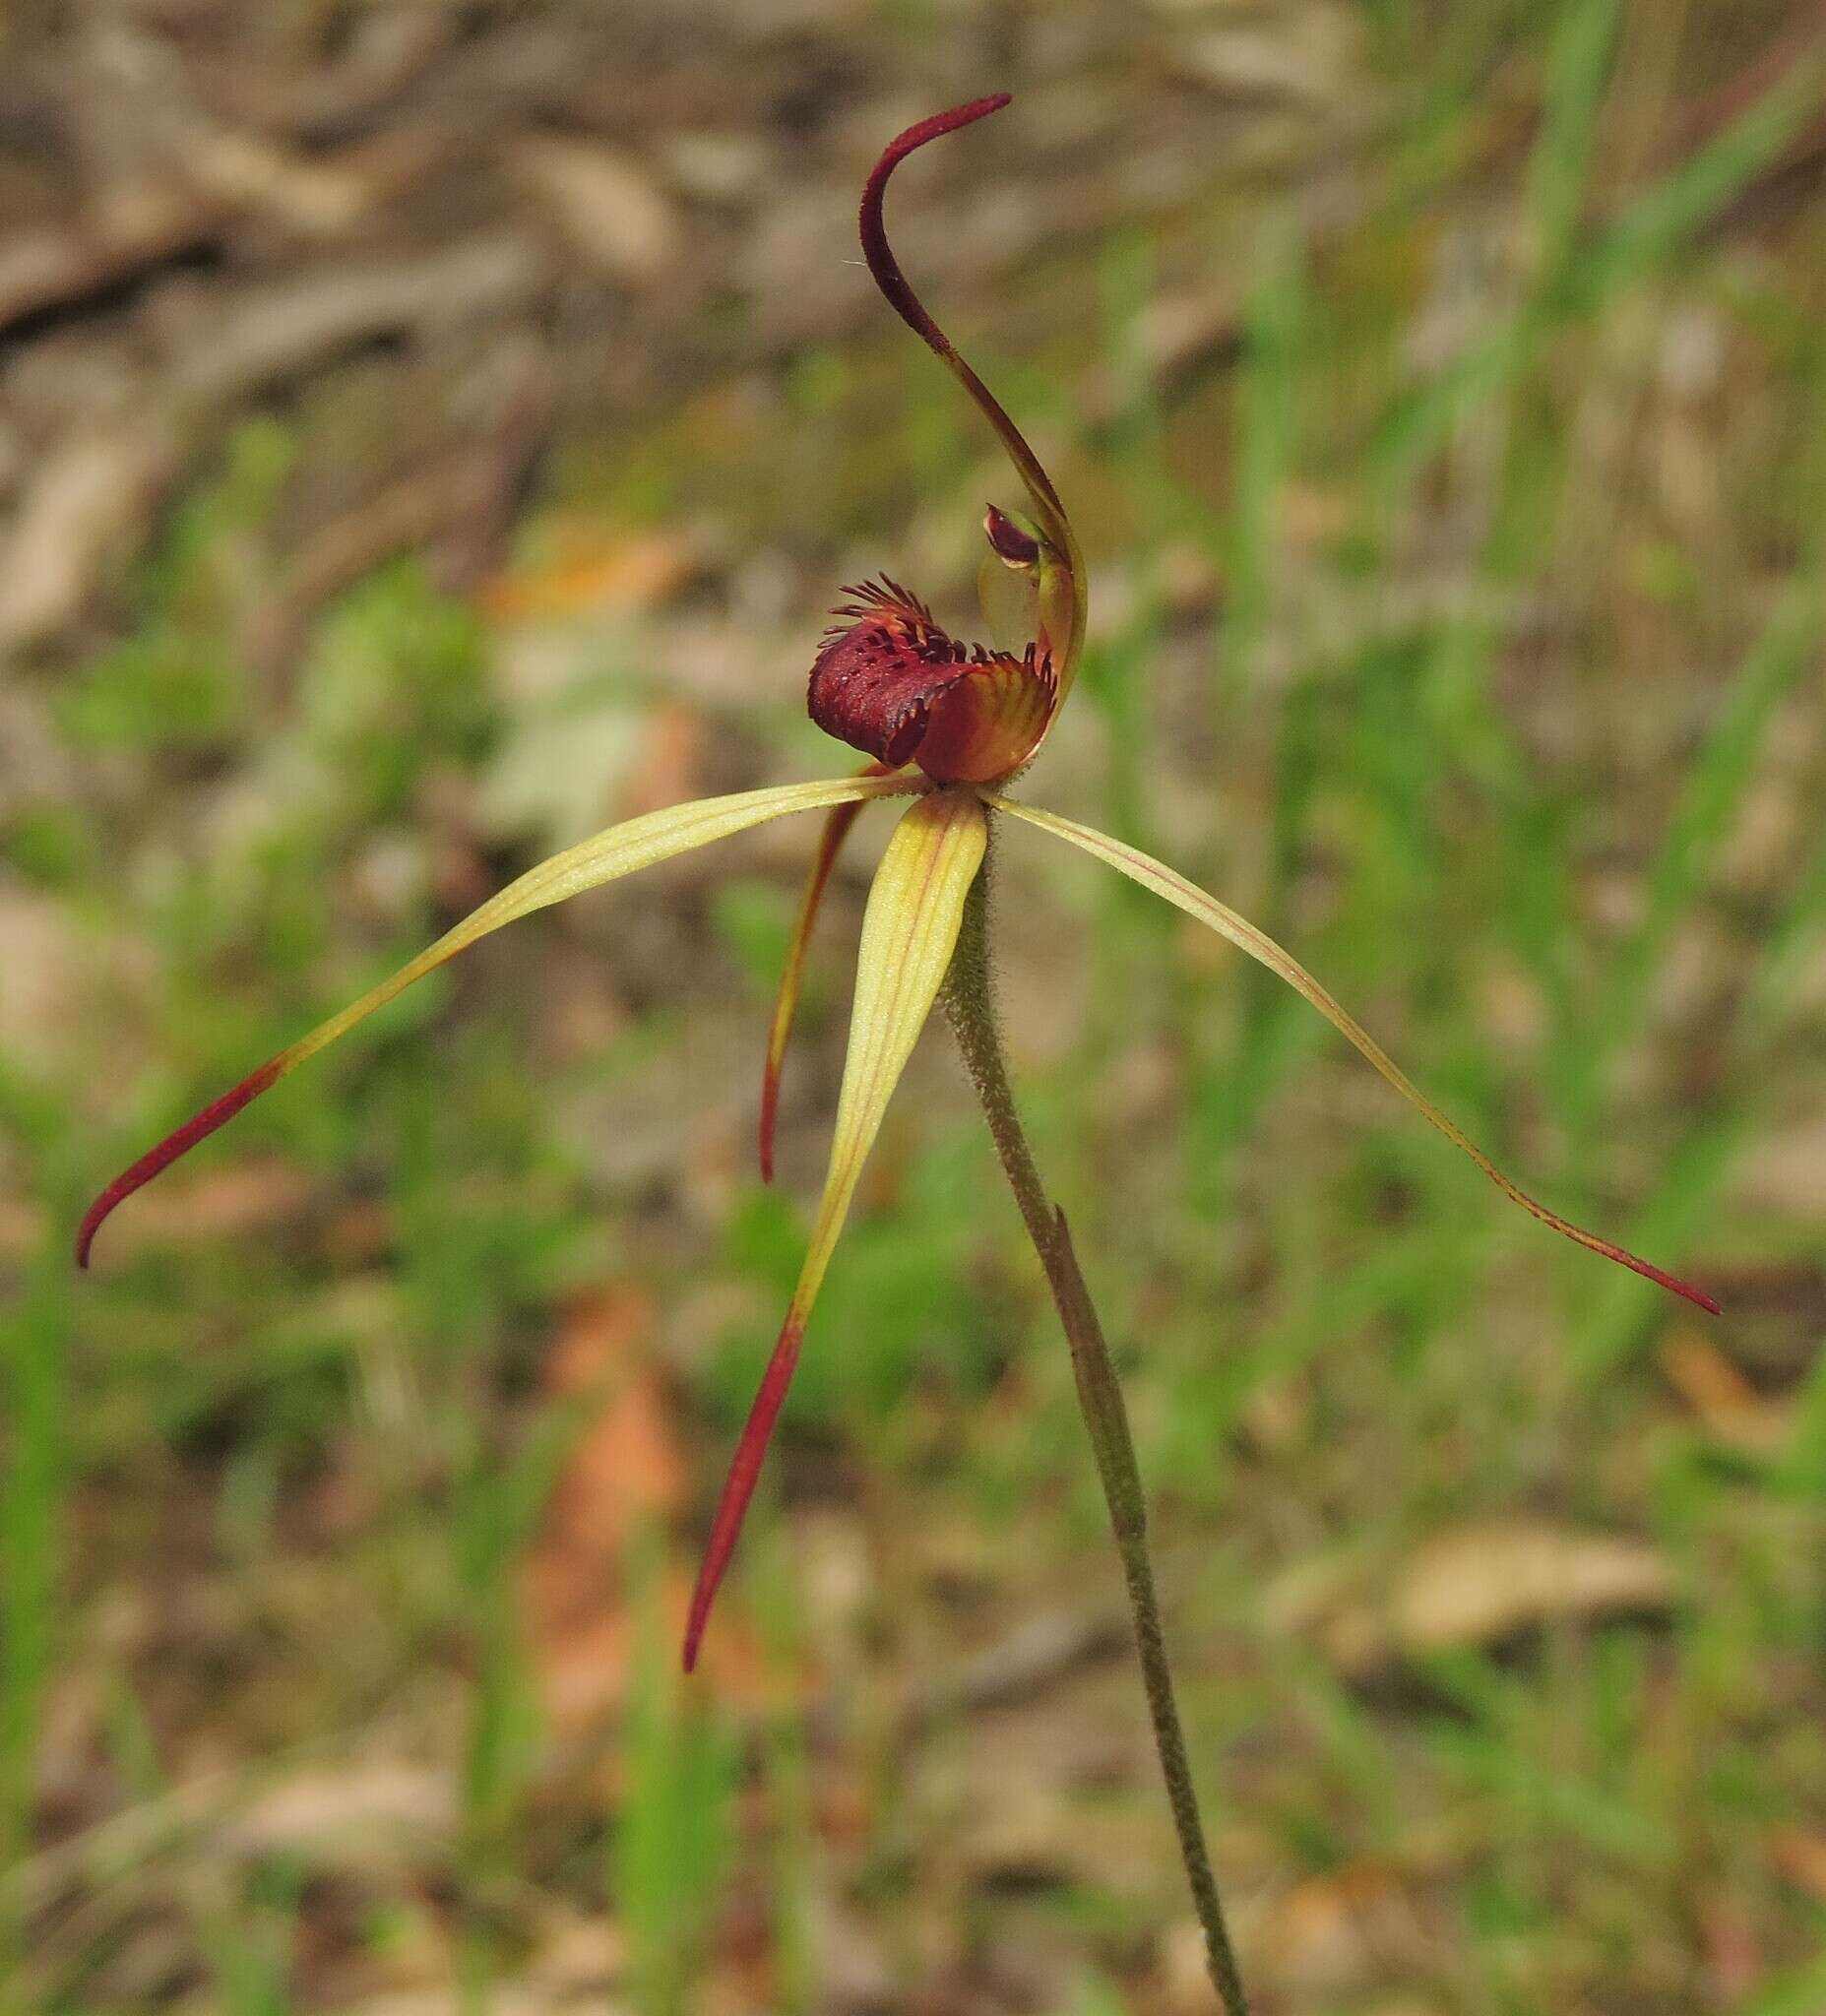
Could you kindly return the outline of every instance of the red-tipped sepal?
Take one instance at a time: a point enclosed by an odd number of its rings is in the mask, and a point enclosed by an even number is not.
[[[989,800],[997,809],[1068,841],[1120,871],[1207,926],[1272,972],[1313,1005],[1365,1059],[1436,1130],[1466,1156],[1511,1201],[1542,1224],[1579,1245],[1633,1272],[1713,1314],[1722,1314],[1721,1305],[1706,1292],[1553,1212],[1521,1189],[1469,1137],[1424,1095],[1360,1025],[1286,949],[1247,919],[1160,861],[1125,843],[1048,812],[998,797]]]
[[[1060,700],[1069,691],[1085,631],[1085,579],[1081,553],[1054,484],[1020,429],[942,331],[913,290],[889,244],[882,215],[887,183],[900,162],[932,140],[954,132],[1003,108],[1010,98],[999,93],[937,114],[909,128],[888,145],[865,184],[859,215],[860,241],[871,275],[891,306],[948,366],[993,429],[1028,491],[1040,536],[1035,566],[1041,610],[1040,626],[1033,635],[1042,661],[1051,658]]]
[[[227,1093],[214,1101],[124,1170],[92,1202],[81,1224],[74,1245],[77,1266],[87,1269],[95,1233],[117,1206],[225,1123],[274,1084],[286,1068],[287,1052],[267,1061]]]
[[[893,307],[935,352],[954,366],[961,362],[953,346],[918,299],[889,244],[883,220],[883,204],[887,183],[899,163],[921,147],[1007,107],[1011,94],[1001,92],[935,114],[903,131],[885,148],[865,185],[859,212],[859,231],[865,258],[877,285]]]
[[[1588,1233],[1543,1209],[1535,1209],[1530,1212],[1543,1223],[1591,1250],[1632,1271],[1716,1316],[1724,1313],[1722,1304],[1709,1293],[1696,1286],[1658,1267],[1616,1244]]]
[[[773,1351],[727,1474],[690,1604],[683,1646],[683,1663],[686,1672],[694,1670],[712,1606],[730,1559],[797,1362],[803,1331],[802,1322],[796,1315],[789,1317]]]
[[[525,914],[696,848],[789,813],[829,809],[907,789],[888,778],[853,778],[770,788],[665,808],[617,825],[540,863],[484,903],[471,915],[375,987],[266,1063],[138,1160],[98,1196],[85,1216],[76,1243],[77,1264],[87,1266],[94,1233],[113,1209],[274,1084],[470,944]]]

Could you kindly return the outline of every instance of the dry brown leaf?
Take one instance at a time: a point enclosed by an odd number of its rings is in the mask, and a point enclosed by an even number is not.
[[[151,407],[134,417],[75,424],[66,439],[37,456],[28,486],[9,514],[9,532],[0,546],[0,653],[24,649],[44,641],[74,617],[98,576],[110,565],[124,559],[143,533],[154,499],[182,462],[181,434],[171,417]]]
[[[248,132],[200,126],[187,143],[184,164],[186,175],[196,186],[233,206],[264,211],[309,236],[334,237],[350,229],[376,201],[379,191],[369,177],[335,161],[318,161]]]
[[[1734,1201],[1748,1211],[1815,1219],[1826,1206],[1826,1113],[1811,1111],[1791,1119],[1780,1130],[1766,1129],[1748,1144],[1733,1179]]]
[[[579,253],[613,278],[638,282],[652,281],[673,262],[682,246],[682,231],[674,206],[646,171],[626,156],[592,143],[540,134],[522,138],[513,149],[514,166],[524,181],[551,207],[559,224]]]
[[[1271,98],[1308,106],[1328,107],[1348,90],[1346,80],[1357,66],[1360,33],[1349,10],[1317,0],[1253,19],[1242,9],[1218,26],[1190,32],[1170,45],[1173,64],[1180,74],[1231,95]]]
[[[1108,1881],[1112,1871],[1149,1872],[1155,1838],[1148,1833],[1148,1814],[1132,1804],[1116,1805],[1082,1794],[1064,1783],[1042,1784],[1010,1772],[999,1781],[992,1766],[976,1774],[982,1794],[960,1804],[950,1841],[962,1866],[976,1883],[1017,1881],[1042,1884]]]
[[[1423,1955],[1427,1939],[1413,1902],[1391,1870],[1383,1864],[1362,1859],[1300,1882],[1278,1899],[1251,1933],[1250,1952],[1261,1972],[1301,1996],[1339,1995],[1359,1989],[1381,1977],[1411,1970]]]
[[[1670,1334],[1659,1353],[1660,1367],[1669,1384],[1718,1442],[1751,1455],[1766,1455],[1783,1446],[1791,1423],[1787,1410],[1763,1399],[1740,1370],[1699,1329],[1680,1325]]]
[[[273,1784],[217,1830],[217,1840],[228,1840],[241,1854],[260,1855],[336,1845],[339,1855],[371,1858],[384,1835],[406,1832],[445,1837],[456,1824],[455,1789],[449,1773],[391,1760],[378,1760],[338,1769],[303,1771]]]
[[[1699,1329],[1682,1326],[1673,1331],[1660,1350],[1660,1364],[1669,1383],[1703,1419],[1709,1420],[1757,1405],[1757,1395],[1746,1377]]]
[[[1362,1572],[1331,1563],[1303,1564],[1279,1580],[1266,1599],[1271,1619],[1283,1627],[1310,1632],[1343,1672],[1364,1675],[1403,1656],[1497,1643],[1522,1631],[1558,1621],[1666,1609],[1673,1598],[1672,1576],[1663,1553],[1644,1542],[1545,1523],[1518,1522],[1471,1526],[1424,1541],[1396,1571],[1383,1591],[1368,1590]]]
[[[627,1966],[627,1936],[622,1926],[596,1915],[574,1915],[567,1910],[554,1909],[547,1921],[538,1944],[527,1959],[526,1974],[534,1981],[562,1988],[601,1992],[614,1986]]]

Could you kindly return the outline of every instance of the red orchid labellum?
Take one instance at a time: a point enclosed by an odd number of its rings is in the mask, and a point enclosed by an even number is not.
[[[916,598],[887,578],[850,591],[856,598],[833,612],[847,620],[829,632],[811,672],[808,711],[824,730],[871,754],[891,770],[914,761],[934,783],[989,784],[1006,778],[1031,758],[1056,704],[1056,680],[1050,659],[1039,660],[1037,644],[1030,643],[1022,657],[953,642]]]
[[[1026,509],[987,509],[984,603],[1012,622],[1013,648],[955,642],[918,598],[887,579],[850,590],[812,664],[808,707],[821,726],[873,759],[858,776],[752,790],[664,809],[615,826],[531,869],[399,971],[262,1065],[131,1165],[94,1199],[77,1234],[77,1260],[86,1266],[97,1228],[121,1202],[295,1068],[469,944],[519,917],[674,855],[796,811],[824,811],[826,820],[807,879],[772,1023],[762,1092],[761,1162],[770,1175],[781,1070],[810,932],[850,825],[874,799],[908,798],[871,886],[862,928],[852,1022],[828,1172],[798,1282],[724,1489],[689,1613],[684,1662],[694,1664],[714,1596],[730,1557],[817,1296],[889,1100],[945,979],[995,815],[1034,827],[1080,848],[1179,908],[1276,974],[1314,1006],[1419,1113],[1530,1215],[1571,1239],[1716,1312],[1710,1296],[1534,1202],[1490,1163],[1291,955],[1218,900],[1126,844],[1006,797],[1003,788],[1035,756],[1070,688],[1086,626],[1085,573],[1076,540],[1053,484],[1018,428],[919,303],[888,245],[881,212],[892,170],[915,149],[1002,108],[1006,96],[979,99],[911,127],[887,148],[863,190],[859,230],[869,269],[886,299],[953,372],[994,431],[1026,492]]]

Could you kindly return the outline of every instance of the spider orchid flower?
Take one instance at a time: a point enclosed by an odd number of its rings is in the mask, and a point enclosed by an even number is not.
[[[87,1266],[96,1230],[117,1206],[287,1074],[470,944],[524,915],[684,852],[794,812],[826,815],[791,940],[769,1040],[762,1092],[761,1166],[770,1175],[781,1068],[810,931],[843,843],[858,813],[876,799],[907,799],[872,883],[862,925],[852,1018],[828,1173],[800,1275],[723,1489],[689,1612],[683,1657],[693,1667],[715,1594],[726,1569],[798,1356],[807,1323],[887,1104],[945,979],[997,815],[1071,843],[1154,892],[1257,960],[1306,998],[1407,1101],[1517,1204],[1551,1229],[1716,1313],[1709,1295],[1538,1204],[1509,1179],[1416,1087],[1367,1033],[1287,951],[1221,902],[1130,845],[1007,796],[1006,788],[1036,755],[1070,689],[1086,627],[1085,567],[1056,488],[1019,429],[920,304],[889,246],[881,217],[887,181],[906,156],[1005,106],[1003,94],[959,106],[907,129],[884,151],[862,192],[859,232],[870,273],[889,303],[954,373],[998,437],[1025,491],[1024,509],[987,509],[983,598],[991,627],[1016,640],[1011,649],[964,645],[943,630],[926,603],[889,578],[849,590],[810,670],[809,712],[822,727],[872,759],[859,774],[830,781],[782,785],[661,809],[611,828],[530,870],[372,990],[250,1073],[125,1169],[91,1204],[75,1240],[78,1264]]]

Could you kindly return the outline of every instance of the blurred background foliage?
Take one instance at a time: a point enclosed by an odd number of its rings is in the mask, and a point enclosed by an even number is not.
[[[760,1187],[751,1145],[763,1030],[811,829],[782,825],[492,938],[281,1089],[108,1228],[88,1280],[65,1257],[80,1204],[122,1161],[552,846],[646,807],[840,762],[802,716],[803,674],[837,585],[886,565],[967,635],[981,503],[1009,489],[983,429],[869,290],[852,249],[853,196],[879,145],[913,116],[1005,86],[1013,111],[907,171],[892,208],[908,269],[1053,463],[1093,561],[1093,658],[1044,764],[1047,800],[1165,852],[1290,942],[1498,1158],[1554,1202],[1716,1289],[1729,1314],[1711,1325],[1513,1216],[1291,997],[1130,890],[1009,834],[996,861],[1003,984],[1035,1135],[1124,1359],[1213,1846],[1264,2012],[1811,2016],[1826,2005],[1826,694],[1819,637],[1826,493],[1826,18],[1813,0],[692,1],[14,0],[0,84],[0,1965],[9,2008],[41,2011],[1181,2012],[1208,2007],[1060,1340],[942,1034],[922,1045],[867,1177],[700,1681],[675,1673],[681,1589],[802,1240],[834,1102],[867,847],[840,877],[787,1073],[781,1188]]]

